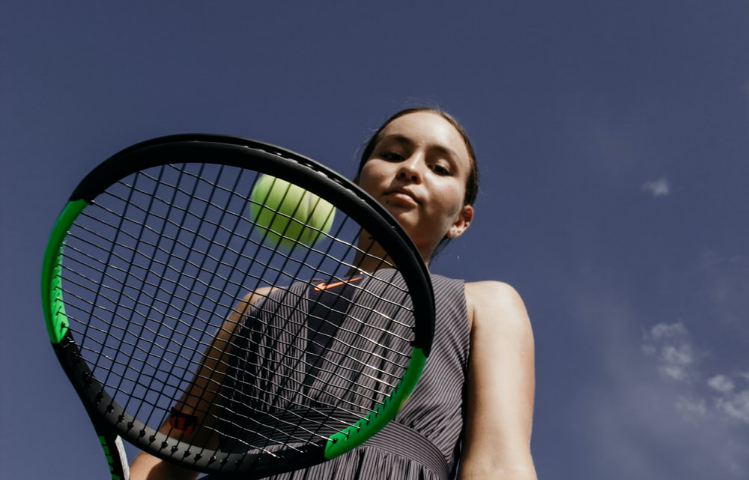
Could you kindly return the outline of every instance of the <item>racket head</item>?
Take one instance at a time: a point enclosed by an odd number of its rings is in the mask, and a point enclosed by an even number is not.
[[[45,253],[42,275],[42,300],[48,332],[59,359],[89,412],[129,442],[152,455],[208,473],[242,474],[257,477],[313,465],[357,447],[394,417],[414,387],[431,347],[434,328],[434,300],[427,269],[410,239],[394,218],[375,200],[343,176],[306,157],[272,145],[241,138],[202,134],[162,137],[129,147],[98,166],[78,185],[54,226]],[[362,229],[387,251],[389,267],[355,285],[353,296],[384,299],[385,305],[367,306],[360,316],[369,317],[400,304],[398,313],[386,313],[411,332],[399,334],[403,359],[386,380],[376,377],[366,405],[320,406],[319,396],[301,401],[307,413],[335,410],[336,416],[302,443],[287,440],[261,445],[246,440],[246,431],[236,436],[233,451],[192,441],[180,423],[209,415],[180,417],[171,412],[199,368],[213,335],[233,312],[243,292],[280,284],[288,286],[260,299],[261,304],[299,303],[304,295],[290,295],[291,285],[307,282],[300,291],[319,284],[348,286],[356,255],[367,255],[357,245]],[[268,247],[247,215],[253,183],[259,174],[271,175],[300,186],[334,205],[341,214],[320,247],[303,247],[287,252]],[[237,403],[236,389],[227,393],[224,380],[247,365],[221,359],[221,404]],[[369,367],[359,350],[349,344],[336,354],[360,359],[359,369]],[[308,354],[298,349],[294,360],[309,377]],[[239,333],[254,314],[247,310],[238,324]],[[363,335],[371,341],[383,327],[376,326]],[[385,355],[368,347],[370,359]],[[392,283],[398,286],[390,297],[386,290]],[[275,423],[294,423],[283,415]],[[160,197],[152,199],[152,189],[158,189]],[[293,409],[292,418],[305,416]],[[292,438],[303,437],[296,428]],[[342,329],[367,329],[361,325]],[[214,420],[209,430],[220,428]],[[280,321],[277,314],[268,324]]]

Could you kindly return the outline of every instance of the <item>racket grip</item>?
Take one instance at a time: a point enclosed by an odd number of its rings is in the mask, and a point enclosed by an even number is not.
[[[93,422],[102,449],[109,467],[111,480],[129,480],[129,465],[123,443],[119,435],[113,433],[111,427],[103,425],[92,417],[92,424]]]

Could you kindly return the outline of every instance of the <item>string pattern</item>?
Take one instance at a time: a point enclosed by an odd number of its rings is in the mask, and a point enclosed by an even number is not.
[[[83,210],[68,232],[61,262],[61,286],[71,335],[91,374],[124,413],[145,425],[123,435],[143,447],[160,431],[170,439],[154,449],[164,455],[166,447],[197,459],[206,456],[220,460],[227,453],[269,457],[284,449],[302,451],[359,420],[389,397],[409,362],[415,319],[410,294],[395,265],[386,264],[373,275],[357,271],[357,260],[369,256],[360,246],[361,226],[339,211],[332,228],[314,247],[272,248],[263,239],[268,233],[250,219],[250,194],[259,175],[254,170],[210,163],[184,163],[159,166],[137,172],[112,185]]]

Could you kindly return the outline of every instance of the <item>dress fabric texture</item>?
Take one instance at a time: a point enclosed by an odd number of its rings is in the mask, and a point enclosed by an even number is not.
[[[409,400],[393,421],[399,430],[406,428],[419,435],[421,443],[397,435],[385,436],[380,432],[367,442],[354,450],[321,464],[305,469],[268,477],[277,480],[318,480],[329,479],[352,480],[441,480],[453,477],[459,454],[459,443],[463,427],[464,407],[463,402],[469,351],[469,331],[465,295],[464,282],[437,275],[431,275],[435,294],[436,314],[435,334],[431,353],[416,387]],[[438,457],[438,462],[419,461],[429,457]],[[440,469],[433,466],[442,464]]]

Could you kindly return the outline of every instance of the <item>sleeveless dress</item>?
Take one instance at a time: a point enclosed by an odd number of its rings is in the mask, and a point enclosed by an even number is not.
[[[403,409],[388,426],[358,448],[324,463],[305,469],[268,477],[275,480],[325,480],[330,479],[353,480],[446,480],[454,477],[460,451],[459,444],[463,426],[464,396],[469,350],[469,331],[465,297],[464,282],[432,274],[436,308],[435,336],[431,353],[413,393]]]

